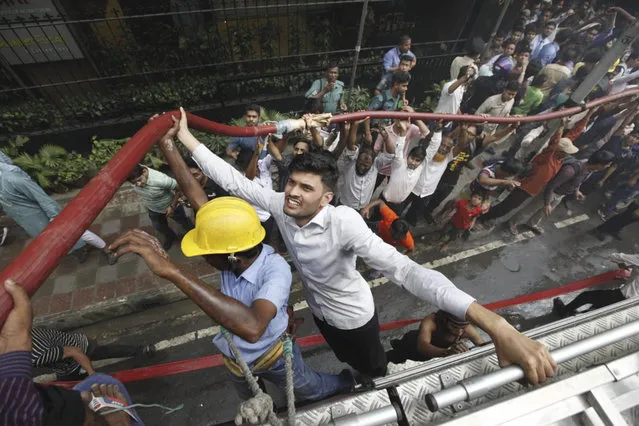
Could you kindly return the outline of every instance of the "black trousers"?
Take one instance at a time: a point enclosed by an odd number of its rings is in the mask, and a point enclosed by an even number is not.
[[[448,197],[456,185],[457,181],[453,184],[446,184],[440,183],[435,191],[432,195],[424,211],[425,216],[432,216],[433,211]]]
[[[380,199],[384,201],[387,206],[392,210],[399,216],[401,216],[404,210],[407,203],[407,200],[404,201],[400,203],[393,203],[388,201],[384,198],[383,194],[380,194]],[[378,217],[381,218],[381,216]]]
[[[380,340],[380,327],[377,313],[376,311],[370,321],[364,325],[358,328],[350,330],[343,330],[330,325],[314,316],[314,320],[324,338],[339,360],[348,364],[360,373],[373,377],[385,376],[387,365],[386,354]]]
[[[606,233],[613,235],[618,234],[623,228],[632,223],[639,221],[639,216],[635,215],[635,210],[639,209],[639,203],[634,202],[621,213],[617,215],[610,218],[596,228],[598,231]]]
[[[620,289],[615,289],[613,290],[595,290],[582,292],[569,303],[565,305],[566,312],[570,314],[574,314],[576,310],[585,305],[592,304],[592,307],[588,309],[588,311],[598,309],[621,301],[626,300]]]
[[[129,345],[112,344],[106,345],[101,345],[97,342],[91,339],[90,338],[86,356],[93,361],[98,360],[129,357],[134,357],[142,353],[142,347]]]
[[[429,205],[432,194],[422,198],[418,196],[411,192],[405,203],[412,203],[405,216],[405,219],[410,225],[415,226],[417,225],[418,216],[421,215],[426,218],[426,207]]]
[[[174,231],[170,228],[166,214],[148,210],[148,214],[154,229],[160,233],[165,239],[172,240],[178,239]],[[186,215],[183,206],[180,205],[175,208],[172,219],[181,225],[185,232],[187,232],[195,227],[192,222]]]
[[[507,214],[518,207],[532,196],[520,188],[516,188],[500,203],[493,207],[485,214],[481,216],[480,215],[482,222],[496,219]]]
[[[417,343],[419,334],[419,330],[411,330],[404,334],[404,336],[399,340],[391,340],[391,345],[393,349],[387,352],[386,355],[389,362],[398,363],[403,363],[407,360],[420,361],[425,361],[431,358],[418,352]]]

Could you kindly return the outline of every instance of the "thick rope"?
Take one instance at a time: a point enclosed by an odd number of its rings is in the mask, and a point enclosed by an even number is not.
[[[296,424],[295,415],[295,398],[294,391],[292,359],[293,357],[293,346],[291,338],[288,334],[283,342],[283,355],[285,360],[286,376],[286,388],[288,419],[288,425],[293,426]]]
[[[244,424],[244,418],[251,424],[263,424],[267,419],[272,426],[281,426],[282,424],[273,411],[273,403],[272,398],[261,390],[257,382],[233,341],[230,332],[224,328],[220,329],[227,342],[236,361],[240,366],[251,391],[254,397],[240,404],[235,420],[236,425]]]

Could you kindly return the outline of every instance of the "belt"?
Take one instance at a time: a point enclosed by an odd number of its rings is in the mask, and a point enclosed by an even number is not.
[[[283,339],[281,338],[252,363],[248,366],[252,371],[269,370],[277,360],[281,358],[283,351]],[[229,371],[236,376],[241,377],[245,376],[239,364],[234,360],[224,355],[223,358],[223,362]]]

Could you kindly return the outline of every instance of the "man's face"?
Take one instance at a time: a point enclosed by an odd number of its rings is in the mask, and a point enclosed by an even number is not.
[[[518,54],[517,54],[516,58],[517,62],[522,63],[526,60],[529,60],[530,56],[530,52],[522,52]]]
[[[542,17],[542,22],[546,22],[552,18],[552,12],[549,10],[547,10],[543,12]]]
[[[400,71],[407,72],[409,71],[411,66],[411,62],[409,61],[400,61],[399,68]]]
[[[259,121],[259,115],[257,111],[254,111],[250,110],[245,113],[244,119],[245,117],[246,126],[257,126]]]
[[[599,30],[595,28],[591,28],[593,29],[589,29],[586,33],[586,41],[591,42],[593,41],[595,37],[599,34]]]
[[[190,168],[189,170],[198,183],[202,184],[202,183],[204,180],[205,176],[199,168]]]
[[[293,147],[293,156],[301,155],[302,154],[309,152],[309,147],[308,143],[302,141],[298,141]]]
[[[483,199],[480,195],[476,194],[474,194],[471,198],[470,202],[473,207],[476,207],[481,205],[483,201]]]
[[[148,179],[148,169],[144,168],[141,175],[135,179],[131,181],[132,184],[137,187],[145,187]]]
[[[399,48],[400,52],[405,53],[406,53],[410,50],[412,41],[411,39],[406,40],[408,41],[402,42],[399,46]]]
[[[504,48],[503,54],[507,56],[511,56],[514,54],[516,47],[517,46],[513,43],[508,43]]]
[[[395,87],[397,91],[398,94],[402,95],[406,93],[408,88],[408,83],[401,83],[397,84],[394,84],[393,87]]]
[[[519,42],[523,37],[523,33],[520,31],[514,31],[511,36],[511,39],[515,42]]]
[[[356,162],[356,173],[361,176],[367,173],[371,169],[373,162],[373,157],[368,152],[364,152],[359,155]]]
[[[544,28],[543,33],[544,37],[548,37],[552,34],[555,29],[555,25],[553,24],[547,24],[549,25],[545,25]]]
[[[504,37],[502,36],[495,36],[493,40],[493,45],[494,47],[498,47],[502,45],[504,41]]]
[[[444,137],[438,149],[437,154],[439,154],[439,158],[441,158],[441,161],[446,158],[451,151],[454,145],[454,144],[452,139],[448,137]]]
[[[421,165],[424,159],[420,159],[413,156],[409,156],[407,159],[407,168],[411,170],[415,169]]]
[[[536,37],[537,33],[534,31],[527,31],[526,34],[526,41],[529,42],[530,42]]]
[[[320,176],[316,174],[305,172],[293,172],[290,176],[285,188],[285,201],[283,211],[289,216],[299,220],[312,218],[316,214],[332,200],[333,194],[325,188]]]
[[[451,335],[458,337],[462,336],[464,332],[464,328],[461,328],[455,325],[450,322],[447,322],[446,328],[446,332]]]
[[[335,82],[337,79],[339,75],[339,71],[338,67],[333,67],[335,68],[329,68],[327,71],[327,78],[329,82]]]
[[[222,254],[212,254],[208,255],[203,256],[207,263],[216,269],[222,271],[230,271],[232,268],[232,266],[228,259],[228,255]]]
[[[505,90],[502,94],[502,100],[503,102],[507,102],[513,99],[514,99],[518,92],[510,90]]]

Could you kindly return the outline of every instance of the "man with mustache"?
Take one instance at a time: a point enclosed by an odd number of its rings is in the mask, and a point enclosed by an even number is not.
[[[247,150],[252,152],[255,148],[256,144],[256,137],[252,136],[247,136],[245,137],[233,137],[226,150],[226,154],[230,157],[236,160],[241,150]],[[245,109],[245,113],[244,118],[246,126],[257,126],[259,123],[261,115],[261,107],[257,105],[248,105]],[[262,159],[266,154],[265,150],[261,156]]]

